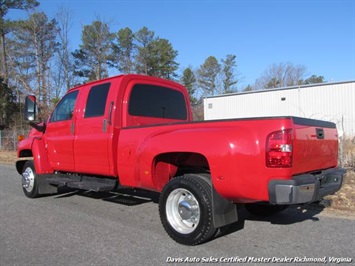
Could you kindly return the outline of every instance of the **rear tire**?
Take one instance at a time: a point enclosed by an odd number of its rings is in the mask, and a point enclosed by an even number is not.
[[[289,205],[272,205],[265,203],[255,203],[251,204],[245,204],[245,208],[251,213],[260,216],[265,216],[263,217],[271,216],[275,214],[283,211],[289,207]]]
[[[204,177],[197,174],[188,174],[172,179],[164,188],[159,201],[159,208],[160,218],[164,228],[170,237],[177,242],[184,245],[196,245],[207,241],[215,234],[216,230],[213,224],[212,209],[212,193],[211,185],[206,181]]]
[[[38,183],[37,177],[33,161],[26,161],[23,168],[22,173],[22,186],[24,194],[29,198],[35,198],[39,196]]]

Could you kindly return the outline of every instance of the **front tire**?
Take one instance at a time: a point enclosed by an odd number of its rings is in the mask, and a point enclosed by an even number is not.
[[[213,224],[212,209],[212,205],[211,184],[202,176],[198,175],[186,174],[186,175],[174,178],[165,186],[159,200],[159,211],[161,221],[165,230],[172,239],[181,244],[188,245],[196,245],[205,242],[215,234],[216,230]]]
[[[29,198],[35,198],[39,196],[38,183],[37,177],[33,161],[26,161],[23,168],[22,173],[22,186],[24,194]]]

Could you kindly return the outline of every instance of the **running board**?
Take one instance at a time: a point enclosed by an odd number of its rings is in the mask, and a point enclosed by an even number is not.
[[[47,182],[51,185],[59,187],[67,187],[77,189],[97,192],[110,191],[114,190],[118,185],[118,181],[115,179],[106,178],[102,178],[87,176],[78,176],[74,175],[70,176],[65,176],[54,176],[47,178]]]

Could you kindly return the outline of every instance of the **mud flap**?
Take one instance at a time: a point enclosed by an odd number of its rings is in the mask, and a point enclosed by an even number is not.
[[[221,227],[238,221],[237,206],[230,201],[221,196],[214,188],[212,185],[213,212],[213,220],[215,228],[219,228]]]
[[[38,193],[41,195],[50,194],[54,194],[58,193],[58,191],[57,187],[53,186],[50,184],[49,184],[47,179],[52,175],[37,175],[38,187]]]

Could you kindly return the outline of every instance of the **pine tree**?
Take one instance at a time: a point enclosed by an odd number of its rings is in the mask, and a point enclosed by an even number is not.
[[[238,79],[236,77],[235,69],[237,65],[236,64],[236,55],[234,55],[228,54],[225,59],[222,59],[222,64],[223,84],[223,92],[221,93],[230,93],[236,91],[235,85],[238,83]]]
[[[304,84],[311,84],[324,83],[325,81],[324,77],[322,76],[313,75],[311,76],[304,81]]]
[[[16,96],[14,92],[4,81],[0,76],[0,130],[10,125],[12,121],[12,115],[18,111],[18,106],[16,103]]]
[[[166,39],[159,38],[150,43],[149,55],[147,62],[147,75],[154,76],[172,80],[178,76],[175,72],[178,68],[178,64],[175,60],[178,53],[176,50],[174,50],[170,42]]]
[[[89,25],[84,26],[82,33],[82,44],[80,44],[79,49],[73,53],[74,58],[75,71],[74,71],[77,76],[85,79],[85,81],[89,81],[96,80],[104,78],[108,76],[109,69],[109,60],[112,53],[112,45],[114,37],[114,34],[110,32],[109,25],[99,20],[95,20]]]
[[[117,38],[118,45],[114,46],[117,55],[113,57],[118,59],[116,63],[115,61],[115,63],[120,72],[125,73],[133,73],[134,71],[134,57],[133,59],[135,46],[134,43],[134,34],[130,28],[127,27],[118,31],[116,38]]]
[[[152,31],[148,30],[148,27],[144,27],[138,31],[135,35],[135,39],[137,44],[137,52],[135,58],[135,69],[136,73],[140,74],[144,74],[148,75],[149,67],[149,63],[150,57],[152,54],[152,44],[151,44],[155,39],[154,34],[156,34]]]
[[[200,67],[197,72],[198,76],[197,80],[199,85],[203,92],[204,96],[215,95],[217,92],[217,78],[220,73],[221,69],[221,65],[219,64],[217,59],[213,56],[209,56],[205,61]]]
[[[192,106],[196,106],[197,102],[197,100],[195,96],[194,97],[196,90],[195,88],[196,84],[196,78],[191,68],[189,67],[183,71],[183,74],[181,78],[181,82],[187,89],[190,97],[190,101]]]

